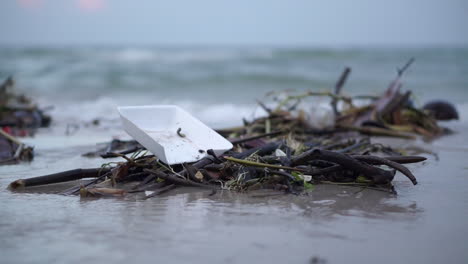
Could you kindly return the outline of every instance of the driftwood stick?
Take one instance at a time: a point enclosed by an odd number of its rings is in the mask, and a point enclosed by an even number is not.
[[[414,58],[410,58],[408,62],[400,69],[397,70],[397,76],[390,84],[383,96],[379,98],[375,104],[376,108],[374,109],[378,112],[382,111],[391,100],[397,95],[398,95],[402,84],[400,80],[403,74],[411,65],[414,61],[415,60]]]
[[[411,91],[407,91],[406,93],[402,95],[398,95],[393,98],[383,109],[379,112],[380,116],[384,116],[388,114],[392,113],[408,101],[410,96],[411,96]]]
[[[340,165],[332,165],[334,166],[327,167],[327,168],[311,170],[312,171],[307,172],[307,175],[313,176],[318,175],[324,175],[333,172],[339,171],[345,169]]]
[[[370,144],[369,140],[362,140],[358,142],[357,142],[354,144],[344,148],[335,151],[341,153],[345,153],[350,152],[356,149],[362,148],[362,147]]]
[[[210,156],[206,157],[205,157],[198,161],[192,164],[191,164],[194,168],[199,169],[203,168],[207,165],[215,163],[214,162],[214,158]],[[186,169],[186,167],[179,172],[177,173],[180,175],[185,175],[188,173]],[[152,175],[154,175],[153,173]]]
[[[157,177],[153,174],[148,174],[150,175],[146,176],[144,180],[134,187],[131,189],[136,190],[137,190],[141,188],[150,182],[156,179]],[[146,171],[145,173],[147,173]]]
[[[42,185],[57,183],[65,182],[77,180],[84,178],[93,178],[106,173],[109,172],[109,169],[97,168],[90,169],[76,169],[48,175],[36,177],[25,179],[20,179],[10,183],[9,188],[12,190],[17,189],[21,187],[26,187]]]
[[[118,152],[107,152],[101,155],[100,156],[105,159],[106,158],[111,158],[120,157],[123,155],[129,154],[144,149],[143,147],[134,147],[132,148]]]
[[[213,149],[208,149],[206,152],[207,154],[211,156],[213,160],[211,160],[215,163],[222,163],[223,161],[219,159],[217,155],[216,154]]]
[[[343,126],[341,125],[337,127],[348,130],[355,131],[365,135],[376,136],[380,136],[393,137],[413,140],[417,138],[413,135],[392,130],[376,127],[370,127],[348,126]]]
[[[187,186],[198,187],[206,188],[211,189],[216,189],[216,187],[209,185],[194,182],[190,180],[181,178],[174,175],[164,173],[156,170],[144,169],[144,171],[154,175],[159,178],[166,180],[175,184]]]
[[[335,92],[334,90],[335,95],[339,96],[344,85],[351,71],[351,68],[347,67],[346,67],[340,77],[335,86]],[[338,101],[336,97],[333,97],[332,102],[331,100],[331,105],[334,112],[335,116],[339,116],[340,114],[337,108],[337,103]]]
[[[140,180],[146,178],[146,176],[149,174],[145,172],[140,172],[136,173],[130,174],[121,179],[119,179],[119,181],[124,182],[124,181],[126,182],[136,180]]]
[[[199,182],[202,181],[196,178],[196,174],[198,171],[199,170],[192,165],[187,163],[184,163],[182,164],[184,168],[187,172],[186,175],[187,173],[188,179],[189,179],[195,182]]]
[[[262,138],[267,137],[276,136],[285,133],[285,131],[273,131],[275,132],[266,133],[259,135],[245,138],[235,139],[230,140],[231,143],[235,145],[235,144],[239,144]]]
[[[272,142],[262,146],[258,147],[246,150],[246,151],[239,153],[233,154],[233,156],[234,158],[243,159],[253,154],[253,153],[257,153],[258,155],[263,156],[271,153],[275,151],[280,145],[281,144],[276,142]]]
[[[205,166],[213,163],[213,158],[209,157],[204,157],[204,158],[192,164],[191,165],[197,169],[199,169],[205,167]],[[182,174],[182,172],[178,173],[181,174]]]
[[[420,162],[425,161],[427,158],[420,156],[389,156],[385,157],[382,157],[383,159],[392,161],[401,164],[417,163]],[[363,160],[367,158],[365,157],[371,157],[368,155],[351,155],[351,157],[365,161],[368,163],[375,165],[381,165],[384,163],[381,163],[377,160],[373,160],[369,159],[367,160]]]
[[[397,69],[397,71],[398,77],[402,76],[402,75],[411,65],[415,60],[415,58],[410,58],[405,65],[401,68]]]
[[[334,172],[339,171],[345,169],[340,165],[333,165],[331,166],[326,168],[309,170],[307,171],[303,171],[305,175],[313,176],[320,175],[325,175]],[[292,179],[295,180],[295,179],[291,174],[280,171],[282,174],[275,173],[279,171],[275,170],[269,170],[268,172],[272,174],[282,175]],[[302,171],[301,169],[297,168],[296,167],[295,171]]]
[[[80,196],[81,198],[90,197],[113,196],[117,197],[118,196],[122,197],[126,195],[127,193],[126,191],[122,189],[110,188],[86,188],[82,187],[81,189],[80,187]]]
[[[294,176],[289,173],[283,171],[273,170],[268,170],[268,172],[269,174],[282,176],[289,179],[294,181],[296,180]]]
[[[91,185],[95,184],[100,181],[104,180],[106,177],[110,177],[112,175],[112,171],[109,170],[109,171],[95,179],[87,183],[80,185],[74,186],[60,193],[60,194],[65,195],[73,195],[79,193],[79,192],[81,188],[85,188]]]
[[[232,157],[224,156],[225,159],[229,161],[237,163],[245,166],[260,167],[276,169],[280,169],[292,171],[297,171],[306,172],[306,170],[298,168],[296,168],[285,166],[271,164],[256,162],[247,160],[239,159]]]
[[[270,115],[274,112],[269,108],[262,102],[259,100],[257,100],[257,102],[261,108],[265,111]]]
[[[366,121],[370,120],[374,120],[375,114],[384,110],[390,102],[394,98],[400,93],[400,89],[402,85],[401,80],[400,80],[403,74],[409,67],[414,61],[414,58],[411,58],[402,68],[397,70],[397,77],[391,82],[386,90],[373,104],[373,110],[367,112],[363,114],[354,121],[354,125],[359,126]]]
[[[411,180],[414,185],[416,185],[417,181],[415,177],[408,168],[396,162],[383,158],[375,156],[365,155],[356,155],[352,157],[358,160],[370,163],[376,163],[386,165],[399,171]]]
[[[292,161],[291,166],[303,165],[310,160],[316,159],[328,161],[341,165],[345,169],[355,171],[361,173],[368,178],[372,179],[373,182],[377,184],[383,184],[391,182],[394,176],[392,172],[383,170],[379,168],[368,165],[357,160],[348,155],[330,151],[315,149],[303,153],[293,158]]]

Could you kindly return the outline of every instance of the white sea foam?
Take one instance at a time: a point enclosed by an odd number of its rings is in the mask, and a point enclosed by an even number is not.
[[[95,100],[90,100],[71,103],[67,102],[56,102],[53,109],[50,112],[54,119],[55,123],[70,123],[91,122],[96,119],[118,120],[118,114],[116,110],[118,105],[116,101],[110,98],[104,97],[100,97]]]
[[[125,49],[115,52],[110,53],[108,58],[118,60],[116,61],[125,62],[138,62],[156,60],[158,56],[155,52],[148,49],[142,49],[128,48],[130,49]]]
[[[221,48],[207,49],[161,49],[139,48],[127,48],[110,51],[100,58],[123,63],[130,62],[130,63],[135,62],[156,61],[162,63],[182,63],[217,62],[247,58],[271,58],[274,52],[270,49],[252,49],[248,50],[226,49]]]
[[[90,123],[96,119],[102,121],[110,127],[120,128],[120,122],[117,110],[117,106],[132,105],[165,104],[176,104],[185,109],[206,124],[214,128],[219,128],[242,125],[242,119],[251,120],[258,117],[266,115],[266,112],[253,101],[241,104],[232,102],[225,100],[217,103],[192,100],[160,99],[157,102],[150,98],[139,95],[140,96],[128,96],[98,97],[92,100],[71,101],[49,101],[45,98],[39,98],[38,103],[44,106],[53,105],[54,109],[50,111],[56,124]],[[328,99],[314,99],[301,103],[299,109],[305,110],[306,120],[312,127],[326,127],[332,125],[333,121],[333,114]],[[456,105],[460,118],[460,122],[464,123],[468,123],[468,102]],[[292,112],[297,115],[298,113]]]
[[[55,124],[85,123],[89,123],[96,119],[103,120],[114,123],[116,127],[120,127],[120,122],[117,107],[125,105],[146,105],[149,103],[140,101],[136,99],[131,99],[131,103],[117,100],[107,97],[100,97],[94,100],[89,100],[78,102],[74,102],[73,104],[56,102],[54,109],[49,112],[54,118]],[[263,110],[252,104],[241,105],[232,103],[204,104],[192,101],[181,101],[177,102],[166,100],[157,102],[160,104],[177,104],[211,127],[218,128],[241,125],[242,123],[242,118],[250,119],[267,114]]]

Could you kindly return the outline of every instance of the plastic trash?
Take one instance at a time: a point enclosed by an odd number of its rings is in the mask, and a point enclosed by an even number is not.
[[[133,106],[119,107],[118,109],[125,131],[142,145],[159,158],[160,160],[169,165],[197,161],[208,155],[207,150],[212,149],[216,155],[220,155],[228,150],[232,149],[233,145],[223,137],[187,112],[178,106],[172,105],[154,105],[150,106]]]

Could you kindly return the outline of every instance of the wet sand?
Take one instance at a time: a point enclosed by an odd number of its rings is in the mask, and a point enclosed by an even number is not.
[[[466,143],[467,133],[461,132],[428,144],[420,142],[403,144],[417,146],[436,152],[439,158],[426,154],[427,162],[410,166],[420,183],[415,187],[401,174],[397,175],[395,183],[398,196],[376,191],[337,186],[319,185],[308,195],[301,196],[287,195],[266,191],[242,194],[223,191],[209,197],[209,192],[188,188],[178,189],[158,197],[144,201],[131,198],[93,199],[34,193],[12,193],[5,189],[10,181],[71,169],[101,166],[101,159],[84,158],[79,155],[93,148],[88,142],[107,141],[106,133],[97,133],[92,138],[81,133],[73,137],[52,137],[44,133],[31,140],[36,146],[36,156],[33,163],[0,167],[0,253],[3,263],[103,263],[295,263],[425,263],[464,263],[468,257],[467,245],[468,229],[466,222],[468,215],[468,147]],[[463,123],[449,123],[456,131],[468,131]]]

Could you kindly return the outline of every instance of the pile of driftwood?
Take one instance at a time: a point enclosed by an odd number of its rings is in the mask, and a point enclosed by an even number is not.
[[[272,93],[273,100],[276,104],[273,108],[262,102],[258,104],[269,114],[265,117],[257,119],[251,122],[244,120],[244,126],[220,130],[219,132],[226,136],[232,135],[236,136],[249,135],[255,132],[269,133],[272,129],[291,131],[303,141],[307,141],[312,136],[332,135],[345,134],[349,137],[357,133],[362,135],[394,137],[408,139],[414,139],[418,136],[422,136],[427,141],[450,132],[448,130],[439,126],[436,120],[445,120],[458,119],[458,114],[456,110],[450,103],[442,101],[434,101],[427,104],[420,109],[416,108],[411,99],[411,91],[402,91],[402,75],[413,62],[412,58],[403,68],[399,70],[396,79],[392,81],[384,93],[380,96],[345,96],[342,92],[346,80],[351,72],[351,68],[346,68],[335,85],[334,92],[327,91],[323,92],[309,91],[298,94],[289,93],[278,96]],[[334,117],[332,124],[326,127],[318,128],[307,121],[311,118],[311,114],[300,108],[301,102],[311,97],[326,96],[331,98],[330,102]],[[356,105],[354,101],[359,101],[360,106]],[[363,104],[363,98],[369,102]]]
[[[339,141],[331,140],[321,140],[299,144],[292,139],[290,134],[269,133],[236,140],[232,140],[236,150],[230,151],[221,156],[215,156],[213,152],[207,151],[211,155],[191,164],[179,164],[170,166],[161,162],[158,158],[141,150],[129,156],[119,153],[107,153],[107,157],[123,157],[125,161],[93,169],[81,169],[28,179],[18,180],[10,184],[10,189],[41,185],[90,178],[94,179],[79,184],[61,193],[66,195],[79,194],[83,197],[108,196],[122,196],[132,193],[147,193],[146,197],[151,197],[179,186],[190,186],[208,189],[214,191],[224,189],[228,190],[245,191],[264,188],[282,190],[291,193],[300,193],[312,188],[318,184],[330,184],[354,186],[391,192],[395,193],[392,183],[396,170],[405,175],[413,184],[417,184],[416,178],[403,164],[424,161],[425,157],[413,156],[403,156],[391,148],[371,143],[366,137],[359,140],[344,139]],[[382,166],[390,168],[385,170]]]
[[[123,141],[115,140],[94,153],[87,153],[86,156],[100,156],[104,158],[122,157],[124,161],[104,164],[101,168],[89,169],[80,169],[28,179],[18,180],[10,184],[9,188],[14,190],[25,187],[77,180],[88,178],[61,193],[67,195],[79,194],[83,197],[112,196],[123,196],[131,194],[143,194],[147,199],[180,186],[189,186],[212,190],[225,190],[246,191],[258,189],[270,189],[283,190],[289,193],[301,193],[310,189],[319,184],[345,185],[396,193],[392,183],[396,172],[400,172],[414,184],[418,184],[416,178],[404,164],[424,161],[425,157],[415,156],[405,156],[396,149],[372,142],[372,136],[386,136],[412,139],[419,135],[425,138],[433,138],[444,133],[444,129],[439,126],[436,120],[441,112],[434,107],[423,109],[416,109],[410,101],[410,92],[402,92],[400,79],[403,73],[413,61],[411,59],[398,73],[397,77],[380,97],[372,98],[369,104],[357,107],[353,102],[356,98],[343,95],[341,90],[351,69],[345,70],[336,85],[334,92],[308,92],[297,95],[288,95],[276,100],[275,108],[263,102],[258,102],[268,115],[249,121],[245,120],[243,126],[217,131],[233,143],[234,148],[220,156],[216,156],[213,151],[207,150],[208,156],[194,163],[186,163],[169,166],[147,151],[135,141]],[[313,96],[330,96],[335,122],[330,126],[319,128],[309,125],[307,113],[298,106],[304,99]],[[447,112],[450,105],[442,103],[442,112]],[[449,117],[455,118],[456,111],[452,108]]]
[[[30,161],[33,157],[33,151],[32,147],[27,146],[19,141],[16,137],[32,136],[36,132],[37,128],[49,126],[51,118],[35,105],[29,98],[22,94],[18,94],[14,92],[15,82],[10,76],[0,86],[0,165],[9,164],[14,164],[20,161]]]
[[[29,98],[23,94],[19,94],[14,91],[15,87],[15,81],[9,76],[0,86],[0,126],[10,134],[14,136],[31,136],[36,132],[37,128],[50,126],[51,117],[44,113],[43,109],[41,109]]]

